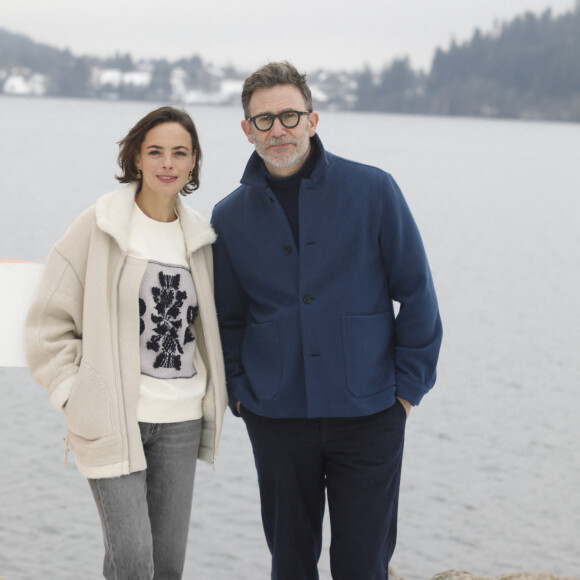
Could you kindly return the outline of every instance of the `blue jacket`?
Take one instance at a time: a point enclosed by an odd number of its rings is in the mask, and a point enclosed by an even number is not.
[[[285,213],[266,183],[260,156],[253,152],[238,188],[215,206],[211,223],[219,236],[214,246],[216,303],[225,360],[230,407],[240,400],[251,412],[268,417],[346,417],[371,415],[392,405],[397,395],[416,405],[434,384],[442,329],[432,278],[420,235],[406,202],[393,178],[382,170],[343,159],[325,151],[319,138],[314,136],[319,154],[310,178],[302,181],[299,194],[299,248],[297,248]],[[395,319],[393,300],[400,303],[400,311]]]

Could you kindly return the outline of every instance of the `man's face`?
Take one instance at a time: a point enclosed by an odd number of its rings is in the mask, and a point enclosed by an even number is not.
[[[318,114],[314,112],[307,115],[302,115],[296,127],[289,129],[282,124],[279,118],[275,119],[271,128],[266,131],[259,131],[253,123],[247,120],[242,121],[242,128],[250,143],[254,144],[257,152],[264,161],[267,169],[273,176],[284,177],[292,175],[298,171],[305,161],[310,151],[310,137],[314,136],[318,120]],[[300,91],[295,85],[280,85],[270,88],[261,88],[254,91],[249,102],[250,117],[267,113],[275,115],[287,111],[305,111],[305,101]]]

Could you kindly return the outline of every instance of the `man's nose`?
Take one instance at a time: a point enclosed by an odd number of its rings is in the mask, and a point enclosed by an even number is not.
[[[271,133],[275,135],[282,135],[286,133],[287,132],[287,128],[282,124],[281,120],[277,116],[274,120],[272,128],[270,130]]]

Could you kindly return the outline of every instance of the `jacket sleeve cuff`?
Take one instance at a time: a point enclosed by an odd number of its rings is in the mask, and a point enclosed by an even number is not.
[[[241,400],[244,405],[244,399],[246,399],[249,392],[251,392],[248,379],[245,373],[228,379],[227,381],[228,393],[228,397],[229,401],[228,404],[234,416],[240,417],[240,415],[236,409],[237,402]]]
[[[419,405],[424,395],[428,394],[430,387],[423,383],[410,382],[406,376],[399,373],[397,375],[396,396],[408,401],[414,406]]]

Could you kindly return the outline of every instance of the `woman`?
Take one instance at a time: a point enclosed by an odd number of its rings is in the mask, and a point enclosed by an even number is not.
[[[197,456],[214,464],[227,397],[214,301],[211,244],[217,239],[211,227],[178,198],[198,188],[202,155],[195,126],[187,113],[170,107],[161,107],[141,119],[120,143],[119,163],[123,173],[116,179],[128,185],[103,197],[81,215],[49,253],[44,278],[27,320],[27,351],[32,377],[47,389],[52,406],[64,412],[68,430],[65,447],[74,449],[78,470],[88,478],[101,519],[105,545],[104,576],[108,579],[178,579],[183,572]]]

